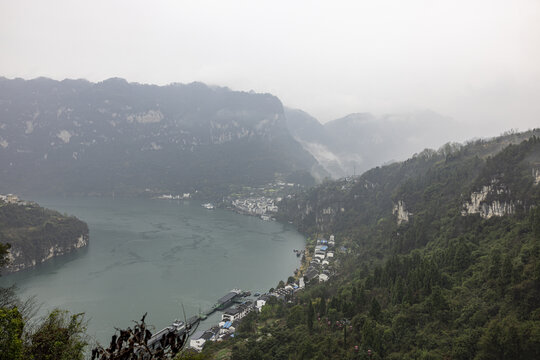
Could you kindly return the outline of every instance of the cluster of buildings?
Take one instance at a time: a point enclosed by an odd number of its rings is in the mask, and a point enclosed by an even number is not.
[[[277,205],[274,203],[282,199],[275,199],[262,196],[260,197],[252,197],[232,200],[232,205],[237,211],[251,215],[258,216],[266,220],[270,220],[270,214],[277,213],[278,209]]]
[[[182,195],[176,194],[178,195],[167,194],[163,194],[157,197],[158,199],[173,200],[180,200],[189,199],[191,198],[191,194],[189,193],[183,193]]]
[[[335,253],[335,240],[334,235],[331,235],[328,240],[324,239],[318,239],[311,258],[309,265],[304,274],[304,281],[308,283],[316,279],[320,282],[325,282],[333,275],[333,264]]]
[[[243,318],[253,311],[261,312],[263,306],[273,297],[278,300],[285,301],[289,300],[296,291],[301,290],[298,284],[289,284],[284,287],[277,289],[272,292],[262,295],[256,294],[257,297],[255,301],[247,300],[243,301],[237,305],[224,311],[219,324],[207,330],[199,331],[195,332],[190,338],[189,347],[200,352],[207,341],[221,341],[234,336],[239,324]],[[218,304],[222,304],[221,309],[232,301],[231,292],[218,300]]]
[[[206,330],[195,332],[190,338],[189,346],[200,352],[207,341],[221,341],[234,336],[235,332],[240,320],[255,309],[254,302],[247,300],[223,312],[221,321],[218,325]]]
[[[221,318],[221,322],[216,326],[204,331],[198,331],[191,336],[189,346],[200,352],[207,341],[221,341],[230,337],[233,337],[240,321],[248,314],[253,311],[261,312],[263,308],[272,297],[282,301],[290,301],[295,292],[303,289],[306,283],[313,281],[321,282],[325,282],[334,274],[333,269],[333,264],[335,260],[335,238],[332,234],[328,240],[324,239],[318,239],[309,265],[303,276],[299,278],[297,283],[288,284],[269,293],[261,295],[255,294],[257,296],[256,301],[246,300],[235,306],[224,311]],[[223,309],[232,303],[235,298],[240,295],[240,290],[231,290],[233,291],[218,300],[218,308]]]
[[[19,199],[17,195],[11,194],[4,195],[0,194],[0,200],[2,200],[4,202],[12,204],[15,204],[19,202]]]
[[[18,196],[13,194],[8,194],[6,195],[0,194],[0,201],[1,201],[8,204],[14,204],[24,206],[34,204],[33,202],[24,201],[18,198]]]

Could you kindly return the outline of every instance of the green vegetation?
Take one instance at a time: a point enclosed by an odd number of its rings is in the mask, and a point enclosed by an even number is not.
[[[358,178],[326,182],[320,186],[285,200],[280,207],[280,219],[292,221],[312,239],[334,233],[338,246],[348,248],[339,252],[337,274],[327,283],[311,285],[286,303],[272,297],[259,314],[251,313],[243,319],[234,338],[225,342],[208,343],[201,354],[184,352],[176,358],[195,359],[468,359],[540,359],[540,184],[536,184],[536,171],[540,169],[540,140],[536,131],[523,134],[509,134],[490,141],[475,141],[464,146],[448,145],[437,151],[427,150],[404,162],[373,169]],[[11,358],[30,358],[35,350],[48,355],[32,355],[36,359],[59,358],[76,358],[84,346],[84,324],[79,317],[56,312],[30,335],[24,335],[25,316],[18,313],[16,306],[2,306],[0,313],[0,347]],[[483,213],[479,210],[465,211],[472,194],[485,191],[479,206],[485,209],[497,205],[496,213]],[[398,224],[394,210],[399,203],[409,218]],[[282,280],[277,287],[286,285]]]
[[[35,315],[36,307],[32,298],[22,302],[15,294],[14,288],[0,288],[0,360],[15,360],[19,359],[38,360],[71,360],[84,359],[84,349],[87,344],[85,335],[86,325],[82,314],[71,315],[66,312],[57,309],[52,311],[37,324],[32,319]],[[9,247],[16,248],[23,251],[25,259],[39,259],[40,250],[52,244],[64,245],[71,242],[82,234],[88,235],[88,226],[77,218],[64,216],[57,212],[40,207],[35,204],[18,203],[14,204],[4,202],[0,200],[0,269],[9,264],[7,256]]]
[[[240,328],[234,341],[208,345],[203,352],[209,359],[224,349],[232,350],[232,359],[367,359],[369,349],[374,359],[540,359],[540,185],[534,185],[533,170],[540,169],[540,141],[535,132],[527,134],[528,140],[512,145],[513,139],[524,134],[511,134],[489,141],[478,141],[462,146],[449,145],[438,151],[426,151],[405,162],[374,169],[355,179],[328,182],[282,203],[281,219],[293,221],[303,231],[312,237],[335,234],[339,245],[350,249],[340,255],[339,275],[330,282],[309,287],[298,294],[291,304],[272,302]],[[488,218],[477,213],[462,213],[472,194],[492,185],[482,203],[488,206],[496,202],[514,205],[513,211]],[[409,220],[398,225],[392,209],[401,200],[409,214]]]
[[[71,251],[80,236],[88,238],[88,228],[87,224],[74,217],[63,215],[56,211],[43,208],[33,203],[6,203],[0,200],[0,255],[6,250],[6,246],[10,246],[13,252],[17,254],[12,264],[11,269],[18,267],[24,268],[40,262],[48,256],[51,248],[62,249],[64,253]]]

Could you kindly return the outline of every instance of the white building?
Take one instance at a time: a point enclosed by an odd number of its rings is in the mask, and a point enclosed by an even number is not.
[[[266,305],[267,301],[269,300],[269,296],[267,295],[263,295],[257,299],[256,302],[255,306],[258,312],[260,313],[262,309],[263,306]]]
[[[327,260],[323,260],[321,264],[323,266],[328,266],[329,265],[329,261]]]
[[[329,278],[329,276],[325,274],[320,274],[318,275],[319,279],[319,282],[326,282]]]
[[[251,301],[248,301],[247,303],[241,304],[234,308],[226,311],[222,314],[222,321],[228,322],[227,321],[233,322],[243,318],[244,317],[250,312],[253,310],[253,305]]]
[[[206,331],[197,331],[190,339],[190,347],[198,351],[202,351],[203,347],[206,342],[206,341],[211,340],[214,336],[214,334],[210,332]]]

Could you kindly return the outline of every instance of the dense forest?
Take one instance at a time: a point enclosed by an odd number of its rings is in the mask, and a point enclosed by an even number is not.
[[[540,359],[540,219],[538,173],[540,166],[540,140],[535,131],[523,134],[510,134],[488,141],[480,140],[464,145],[448,145],[437,151],[425,151],[404,162],[373,169],[357,178],[328,182],[282,203],[281,218],[291,220],[312,239],[333,234],[349,251],[341,257],[338,276],[325,284],[311,284],[289,303],[276,302],[266,306],[260,314],[252,314],[241,326],[234,342],[210,344],[203,352],[209,359],[229,352],[233,359],[368,359],[370,350],[372,359]],[[407,220],[397,221],[397,204],[407,215]],[[483,191],[478,208],[468,204]]]

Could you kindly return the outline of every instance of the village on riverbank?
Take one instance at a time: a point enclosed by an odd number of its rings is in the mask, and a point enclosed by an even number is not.
[[[302,254],[302,267],[296,271],[294,277],[289,277],[287,283],[281,281],[276,289],[271,289],[266,293],[262,294],[234,289],[218,300],[214,307],[207,312],[202,314],[203,318],[216,311],[222,311],[221,321],[208,329],[194,331],[189,338],[188,348],[201,352],[204,346],[208,342],[222,341],[234,337],[235,333],[243,319],[251,312],[262,312],[264,306],[268,303],[279,301],[286,302],[293,302],[296,293],[313,284],[329,281],[336,273],[336,266],[339,259],[338,254],[348,250],[343,247],[337,247],[334,235],[330,235],[328,239],[322,238],[317,239],[314,248],[309,250],[292,250],[298,254]]]

